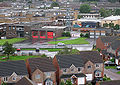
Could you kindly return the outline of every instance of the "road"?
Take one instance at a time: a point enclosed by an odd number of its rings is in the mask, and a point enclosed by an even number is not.
[[[113,72],[109,70],[105,69],[104,70],[104,74],[106,74],[106,76],[110,78],[112,80],[120,80],[120,75]]]
[[[43,45],[45,44],[14,44],[13,46],[16,48],[65,48],[65,46],[69,48],[73,47],[71,48],[76,49],[80,50],[79,51],[92,50],[93,45],[91,44],[75,45],[70,45],[60,46],[47,44]]]

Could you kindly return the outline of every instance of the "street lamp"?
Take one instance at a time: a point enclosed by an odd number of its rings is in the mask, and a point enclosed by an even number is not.
[[[55,45],[55,49],[56,47],[56,35],[54,30],[53,37],[54,35]]]

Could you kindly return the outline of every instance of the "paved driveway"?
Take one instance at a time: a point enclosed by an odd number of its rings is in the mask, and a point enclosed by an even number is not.
[[[113,72],[108,69],[109,70],[105,69],[104,70],[104,74],[106,74],[106,76],[111,78],[111,80],[120,80],[120,75]]]

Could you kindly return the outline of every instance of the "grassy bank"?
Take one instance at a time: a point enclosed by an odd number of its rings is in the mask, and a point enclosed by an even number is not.
[[[69,44],[89,44],[89,42],[85,40],[87,39],[85,38],[76,38],[78,39],[70,40],[58,41],[51,41],[47,43],[52,44],[56,44],[60,43]]]

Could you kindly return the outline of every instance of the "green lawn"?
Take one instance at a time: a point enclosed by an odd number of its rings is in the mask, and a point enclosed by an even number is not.
[[[69,37],[61,37],[57,38],[57,40],[64,39],[71,38]]]
[[[14,38],[10,39],[0,39],[0,47],[2,45],[7,41],[12,44],[14,44],[14,43],[26,40],[25,38]]]
[[[56,44],[60,42],[66,44],[89,44],[89,42],[85,40],[87,38],[76,38],[78,39],[70,40],[58,41],[51,41],[47,43],[52,44]]]
[[[116,66],[105,66],[106,69],[116,69]]]
[[[40,50],[48,50],[49,52],[53,52],[62,50],[63,49],[55,48],[40,48]],[[37,50],[34,48],[23,48],[20,50]]]
[[[9,60],[25,60],[29,58],[39,57],[41,56],[11,56],[10,55]],[[0,56],[0,61],[7,61],[7,59],[2,59],[3,57],[7,57],[5,56]]]
[[[119,72],[115,72],[118,74],[120,74],[120,71],[117,71]]]

